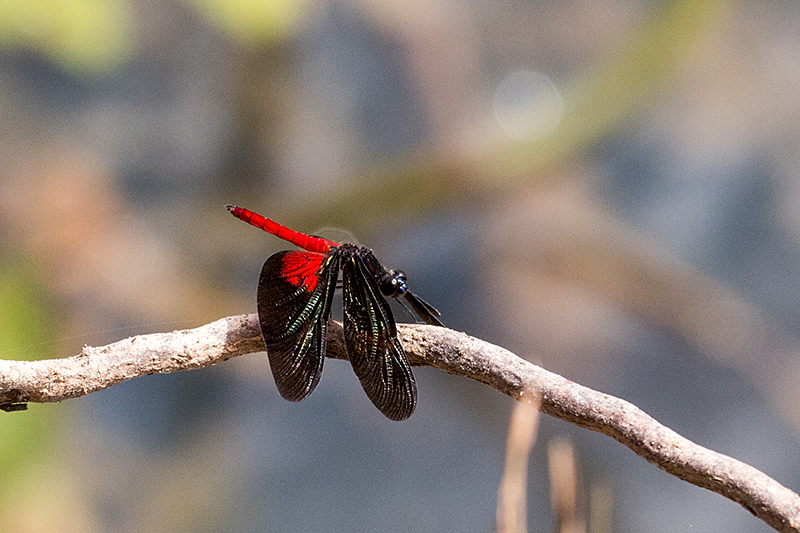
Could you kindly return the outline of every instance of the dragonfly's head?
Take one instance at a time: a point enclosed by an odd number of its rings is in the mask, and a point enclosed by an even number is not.
[[[407,290],[407,276],[402,270],[385,270],[378,281],[382,295],[396,298],[405,294]]]

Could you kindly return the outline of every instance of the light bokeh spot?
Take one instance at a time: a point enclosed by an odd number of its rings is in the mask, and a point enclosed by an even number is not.
[[[494,115],[502,131],[512,139],[524,141],[536,140],[549,134],[560,124],[563,113],[563,101],[560,93],[549,77],[542,73],[528,70],[517,70],[501,81],[494,94]]]

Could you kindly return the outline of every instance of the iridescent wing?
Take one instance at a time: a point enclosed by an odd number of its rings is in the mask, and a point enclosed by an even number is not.
[[[257,305],[260,325],[275,382],[281,397],[291,401],[300,401],[309,395],[316,387],[321,376],[326,349],[327,326],[339,270],[339,257],[335,254],[294,251],[283,251],[271,255],[263,265],[258,286]]]
[[[377,261],[371,252],[352,255],[342,266],[344,311],[343,315],[345,343],[352,366],[370,400],[384,415],[393,420],[403,420],[411,416],[415,408],[417,396],[416,384],[410,365],[398,340],[393,316],[388,304],[382,295],[375,277],[370,272]],[[370,269],[364,262],[370,262]]]

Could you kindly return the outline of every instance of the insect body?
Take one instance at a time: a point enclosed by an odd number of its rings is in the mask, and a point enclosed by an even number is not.
[[[406,276],[402,271],[385,269],[370,249],[297,232],[244,208],[228,205],[227,209],[238,218],[301,247],[305,251],[282,251],[271,255],[263,265],[258,285],[257,306],[260,325],[273,375],[281,396],[290,401],[300,401],[312,392],[319,382],[326,352],[327,330],[333,298],[341,271],[344,309],[343,317],[345,344],[351,364],[368,397],[383,414],[393,420],[404,420],[413,414],[417,398],[417,389],[410,365],[397,336],[395,321],[385,297],[404,297],[418,315],[430,324],[441,326],[438,311],[408,290]]]

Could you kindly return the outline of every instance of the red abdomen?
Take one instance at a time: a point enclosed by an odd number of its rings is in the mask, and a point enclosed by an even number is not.
[[[332,247],[339,246],[339,243],[315,236],[309,235],[295,231],[247,209],[238,206],[228,205],[226,207],[232,215],[254,226],[262,229],[299,247],[311,252],[327,254]]]

